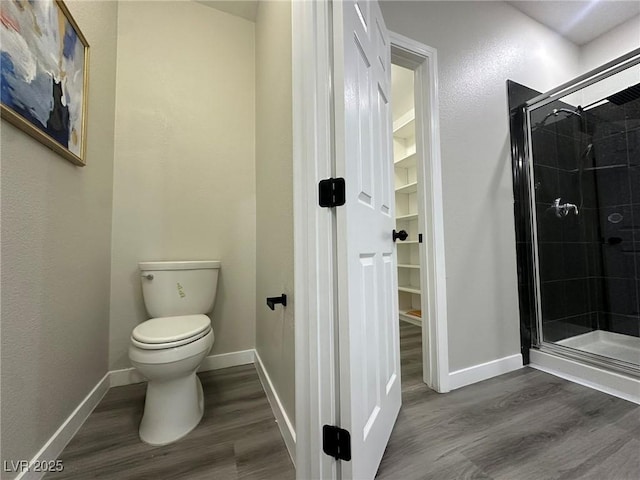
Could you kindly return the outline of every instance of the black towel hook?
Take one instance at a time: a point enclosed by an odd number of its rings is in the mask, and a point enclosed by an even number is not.
[[[275,310],[275,305],[278,304],[282,304],[284,308],[285,307],[287,306],[287,298],[286,294],[282,294],[281,296],[277,297],[269,297],[266,299],[268,307],[272,310]]]

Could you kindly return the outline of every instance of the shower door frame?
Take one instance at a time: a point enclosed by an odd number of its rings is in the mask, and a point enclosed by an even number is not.
[[[532,130],[531,111],[567,96],[640,63],[640,47],[545,93],[539,95],[526,102],[523,107],[524,119],[523,131],[524,137],[524,154],[526,178],[525,182],[528,192],[531,245],[534,301],[533,310],[535,314],[532,324],[531,346],[544,352],[614,370],[618,372],[640,378],[640,366],[632,366],[628,363],[612,358],[587,352],[563,345],[544,341],[543,336],[543,321],[541,301],[541,284],[539,272],[539,262],[537,220],[535,198],[533,154],[531,136]]]

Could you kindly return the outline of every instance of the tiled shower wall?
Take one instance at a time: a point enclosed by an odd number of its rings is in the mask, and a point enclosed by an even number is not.
[[[596,172],[596,186],[600,208],[598,217],[601,240],[602,265],[599,279],[602,285],[603,308],[599,313],[599,328],[618,333],[640,336],[640,98],[619,106],[609,102],[587,111],[587,128],[592,139]]]

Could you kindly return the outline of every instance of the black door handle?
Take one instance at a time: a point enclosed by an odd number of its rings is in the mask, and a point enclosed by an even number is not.
[[[398,238],[400,241],[404,241],[408,238],[408,234],[405,230],[401,230],[398,232],[394,229],[392,233],[393,240],[395,243]]]

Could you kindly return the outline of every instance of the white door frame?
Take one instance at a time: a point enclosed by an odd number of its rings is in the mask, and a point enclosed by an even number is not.
[[[318,181],[333,176],[332,88],[332,56],[331,3],[323,1],[292,1],[293,167],[294,241],[295,388],[296,422],[296,478],[301,479],[339,479],[339,463],[322,452],[322,424],[337,425],[339,418],[337,398],[339,386],[335,374],[337,352],[334,343],[337,303],[332,285],[336,284],[335,261],[335,211],[318,207]]]
[[[439,119],[437,53],[435,49],[390,31],[392,62],[414,71],[415,118],[418,185],[422,186],[418,191],[419,232],[424,232],[421,256],[421,274],[423,314],[422,319],[422,339],[423,381],[431,388],[438,392],[443,393],[450,391],[449,377],[446,292],[445,253]]]
[[[318,207],[318,181],[333,176],[332,89],[332,44],[331,3],[323,1],[311,2],[293,1],[292,8],[293,145],[294,258],[295,317],[296,477],[300,479],[337,479],[340,475],[338,463],[322,452],[322,424],[338,425],[339,415],[337,400],[339,388],[335,374],[336,354],[334,343],[336,300],[332,286],[336,284],[335,259],[335,212]],[[416,116],[428,120],[415,122],[421,139],[429,139],[429,153],[424,160],[424,185],[429,187],[424,199],[424,209],[431,221],[422,225],[427,248],[425,271],[426,290],[433,301],[429,303],[428,329],[429,335],[429,370],[431,377],[431,387],[440,392],[449,391],[443,222],[437,86],[437,58],[435,50],[401,36],[391,34],[392,45],[406,52],[407,59],[414,57],[417,83],[423,87],[415,90],[424,101],[416,103],[424,106],[429,115],[416,110]]]

